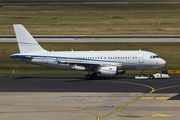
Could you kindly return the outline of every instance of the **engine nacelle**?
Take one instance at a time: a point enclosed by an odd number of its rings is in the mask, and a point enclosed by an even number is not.
[[[71,68],[75,70],[84,71],[85,69],[85,67],[81,66],[77,66],[75,65]]]
[[[98,70],[98,74],[99,73],[105,76],[117,76],[118,74],[118,67],[116,66],[112,66],[108,67],[102,67]]]

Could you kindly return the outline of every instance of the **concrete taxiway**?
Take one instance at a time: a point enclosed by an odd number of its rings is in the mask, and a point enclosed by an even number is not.
[[[180,42],[180,35],[34,35],[33,37],[39,42],[77,42],[75,43],[80,42]],[[13,35],[0,35],[0,42],[17,42],[16,39],[17,38]]]
[[[113,119],[114,120],[124,119],[129,120],[157,120],[161,119],[180,120],[180,100],[178,100],[176,96],[179,96],[180,90],[180,75],[171,75],[171,79],[135,80],[133,75],[124,75],[117,77],[108,78],[100,76],[95,80],[85,80],[84,75],[0,75],[0,120],[8,119],[11,120],[18,120],[22,119],[31,120],[50,120],[48,119],[55,120],[98,120],[102,119],[107,120]],[[171,99],[174,97],[175,99]]]

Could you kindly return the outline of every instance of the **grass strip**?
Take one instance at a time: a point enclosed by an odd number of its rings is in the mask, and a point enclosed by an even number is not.
[[[31,34],[36,35],[48,35],[46,34],[55,35],[116,35],[180,35],[180,8],[180,4],[111,4],[89,5],[75,5],[69,4],[67,5],[1,5],[0,10],[0,31],[1,35],[11,35],[15,33],[12,26],[14,24],[23,24],[28,30]]]
[[[97,0],[75,0],[77,1],[71,0],[24,0],[26,1],[22,0],[0,0],[0,2],[5,3],[5,2],[9,2],[12,3],[10,2],[16,3],[21,2],[22,3],[37,2],[97,2]],[[98,0],[98,2],[150,2],[154,1],[156,2],[158,1],[156,0]],[[170,1],[171,3],[172,0],[157,0],[159,1],[165,2],[169,2]],[[180,0],[173,0],[174,1],[180,1]]]
[[[43,48],[50,51],[52,50],[57,51],[71,51],[72,48],[75,51],[87,51],[92,50],[96,51],[103,50],[139,50],[139,48],[142,50],[146,51],[150,51],[155,53],[165,60],[167,61],[166,66],[164,66],[163,69],[180,69],[180,53],[179,55],[180,47],[180,43],[40,43]],[[84,74],[87,72],[74,71],[65,71],[54,69],[46,68],[39,66],[26,63],[22,62],[12,59],[8,56],[15,53],[19,53],[19,49],[18,48],[17,43],[1,43],[0,46],[0,70],[1,70],[0,74],[11,74],[13,69],[17,69],[15,70],[21,72],[16,72],[16,74],[44,74]],[[139,73],[139,70],[131,71],[132,70],[128,71],[127,70],[127,74],[134,74]],[[160,71],[162,68],[160,68],[156,70],[151,70],[147,72],[153,73],[151,72],[153,71],[161,72]]]

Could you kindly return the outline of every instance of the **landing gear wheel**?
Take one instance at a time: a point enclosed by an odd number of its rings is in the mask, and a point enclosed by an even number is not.
[[[154,79],[154,76],[152,75],[151,74],[149,78],[151,79]]]
[[[89,80],[91,79],[91,75],[86,75],[86,79]]]
[[[97,78],[97,74],[96,73],[92,73],[91,76],[93,78]]]

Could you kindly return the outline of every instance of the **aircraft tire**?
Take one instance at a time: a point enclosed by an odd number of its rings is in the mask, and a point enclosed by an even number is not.
[[[91,76],[93,78],[97,78],[97,74],[96,73],[92,73]]]
[[[151,79],[154,79],[154,76],[152,75],[151,74],[149,78]]]
[[[91,79],[91,75],[86,75],[86,79],[89,80]]]

